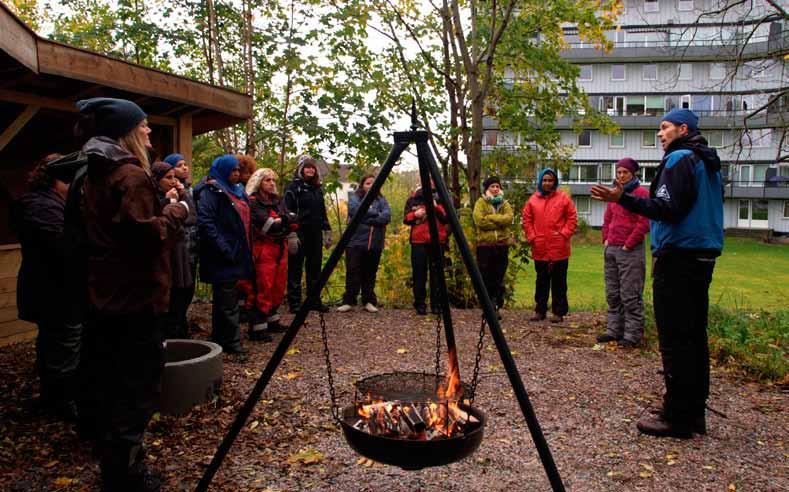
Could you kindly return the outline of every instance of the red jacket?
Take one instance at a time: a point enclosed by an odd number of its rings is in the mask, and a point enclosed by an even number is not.
[[[428,244],[430,240],[429,224],[426,216],[420,219],[416,219],[415,211],[420,208],[425,208],[424,202],[421,189],[419,189],[410,196],[406,203],[404,211],[404,223],[411,226],[410,240],[411,244]],[[436,225],[438,230],[439,242],[442,245],[447,243],[448,235],[446,224],[446,213],[444,207],[440,204],[436,204],[434,208],[436,215]]]
[[[522,224],[525,236],[530,245],[533,259],[539,261],[557,261],[569,258],[571,254],[571,238],[577,226],[577,216],[576,209],[570,197],[568,197],[561,189],[544,196],[539,192],[535,192],[526,203],[522,212]]]
[[[622,246],[632,249],[642,243],[650,227],[649,220],[645,217],[629,211],[617,203],[608,203],[604,216],[604,220],[602,228],[602,239],[604,243],[607,239],[609,245]],[[649,199],[649,192],[644,188],[639,186],[629,193],[635,197]]]

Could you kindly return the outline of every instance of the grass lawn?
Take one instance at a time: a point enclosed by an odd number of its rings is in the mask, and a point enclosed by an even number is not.
[[[789,302],[789,245],[765,244],[755,239],[726,237],[723,255],[717,261],[710,293],[710,302],[726,308],[777,310],[786,309]],[[589,234],[589,240],[574,241],[568,274],[568,297],[571,310],[594,310],[606,308],[603,269],[603,247],[600,241],[600,231],[591,230]],[[519,306],[533,307],[535,273],[531,264],[526,267],[526,274],[521,274],[516,287],[516,301]],[[648,253],[647,270],[648,279],[645,288],[645,301],[651,304],[651,290],[649,277],[651,269],[651,257]]]

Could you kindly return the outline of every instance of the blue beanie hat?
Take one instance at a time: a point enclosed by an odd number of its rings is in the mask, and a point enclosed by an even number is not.
[[[137,104],[129,100],[110,98],[93,98],[77,101],[76,106],[80,114],[81,120],[79,124],[88,135],[88,137],[97,136],[104,136],[117,139],[128,134],[148,116]],[[91,120],[88,124],[86,120]]]
[[[676,108],[666,113],[662,119],[662,121],[667,121],[676,125],[686,124],[689,131],[696,131],[698,128],[698,116],[691,110],[683,108]]]
[[[175,167],[179,161],[186,161],[185,157],[182,154],[174,153],[169,155],[162,161],[168,164],[172,167]]]

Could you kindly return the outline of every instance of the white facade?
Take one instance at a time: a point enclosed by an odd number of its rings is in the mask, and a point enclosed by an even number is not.
[[[777,156],[787,153],[788,143],[784,142],[783,153],[779,148],[789,115],[789,97],[785,96],[754,117],[751,113],[789,86],[789,72],[784,56],[789,53],[789,28],[779,17],[763,19],[772,7],[759,0],[747,1],[728,11],[725,17],[700,14],[716,11],[733,2],[724,0],[624,0],[625,10],[619,19],[619,28],[606,34],[615,46],[610,52],[604,53],[581,41],[571,26],[565,29],[569,49],[562,55],[579,67],[578,85],[588,94],[591,106],[609,115],[621,128],[617,135],[605,135],[592,127],[575,134],[570,117],[558,121],[562,142],[574,146],[574,165],[561,179],[570,186],[582,217],[592,226],[602,226],[604,205],[588,198],[590,185],[600,182],[610,183],[614,176],[614,163],[622,157],[635,158],[643,168],[639,175],[647,187],[663,155],[656,133],[662,116],[668,110],[679,107],[691,108],[699,117],[699,129],[720,155],[726,180],[725,228],[768,229],[789,234],[789,162],[777,164]],[[486,148],[520,145],[519,137],[500,128],[493,118],[486,120]],[[746,114],[748,132],[743,131]]]

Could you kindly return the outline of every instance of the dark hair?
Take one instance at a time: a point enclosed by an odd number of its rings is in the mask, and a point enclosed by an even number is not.
[[[46,156],[42,159],[36,162],[34,169],[28,174],[27,184],[30,190],[42,190],[51,188],[54,184],[55,178],[49,173],[48,164],[53,161],[63,156],[57,153],[53,153]]]
[[[359,181],[355,192],[360,198],[364,196],[363,186],[366,180],[372,178],[374,179],[377,176],[367,173],[369,174],[364,174]],[[378,197],[382,196],[379,189],[379,191],[377,197]]]

